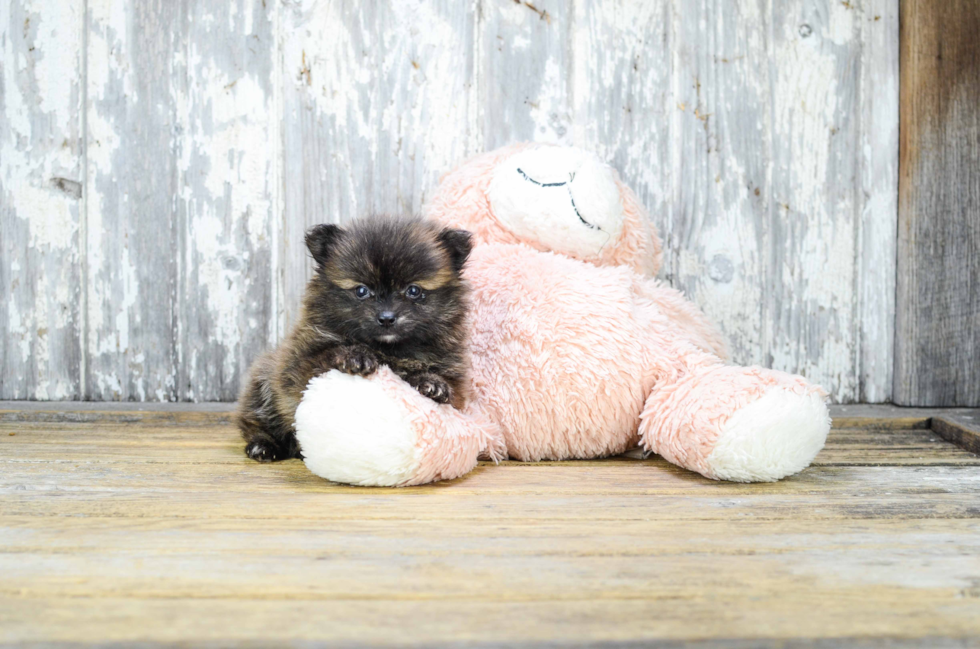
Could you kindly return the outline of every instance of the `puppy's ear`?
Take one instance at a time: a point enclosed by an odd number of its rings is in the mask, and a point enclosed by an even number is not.
[[[339,226],[332,224],[319,224],[308,230],[305,236],[305,243],[318,266],[324,266],[329,259],[333,247],[344,232]]]
[[[465,230],[457,229],[444,229],[439,233],[438,238],[439,242],[448,252],[453,269],[456,273],[460,272],[472,248],[471,233]]]

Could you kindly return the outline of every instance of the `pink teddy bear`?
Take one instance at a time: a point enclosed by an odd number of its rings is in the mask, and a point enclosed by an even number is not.
[[[463,273],[473,289],[470,316],[472,365],[470,400],[464,412],[427,400],[384,367],[368,379],[332,371],[311,380],[296,413],[296,433],[309,469],[325,479],[357,485],[404,486],[460,477],[472,469],[480,458],[530,461],[596,458],[618,454],[637,446],[709,478],[744,482],[777,480],[804,469],[822,448],[831,424],[823,391],[801,377],[769,369],[728,365],[722,337],[684,295],[653,278],[661,262],[661,243],[632,191],[598,157],[570,147],[519,144],[478,156],[443,178],[424,215],[447,226],[472,231],[474,247]]]

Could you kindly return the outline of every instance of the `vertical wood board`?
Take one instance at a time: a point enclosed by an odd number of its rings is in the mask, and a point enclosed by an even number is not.
[[[860,158],[860,220],[856,255],[858,291],[858,305],[855,324],[860,352],[857,357],[859,390],[851,398],[857,401],[877,403],[891,400],[893,376],[896,246],[896,226],[898,191],[899,62],[898,58],[899,10],[895,0],[865,0],[862,24],[860,96],[861,123]]]
[[[976,43],[980,28],[980,4],[966,0],[931,2],[924,0],[903,0],[901,50],[901,168],[899,209],[894,397],[899,405],[980,406],[980,187],[980,49]]]
[[[175,322],[179,316],[176,295],[179,259],[177,217],[180,194],[178,100],[183,80],[175,54],[182,51],[185,33],[184,4],[163,0],[89,0],[87,22],[87,198],[85,255],[87,265],[85,350],[87,363],[85,399],[98,400],[170,401],[177,399]]]
[[[769,15],[766,2],[755,0],[737,4],[724,1],[702,0],[686,4],[676,17],[673,57],[672,163],[675,170],[671,197],[673,210],[665,242],[671,253],[667,276],[671,283],[697,302],[728,336],[733,359],[741,363],[763,363],[765,359],[765,312],[770,193],[771,145],[770,59],[768,52]]]
[[[573,3],[556,0],[525,2],[483,0],[481,5],[479,54],[481,118],[484,150],[489,150],[517,141],[526,140],[571,143],[572,106],[571,91],[572,34],[574,26]]]
[[[82,99],[83,95],[83,1],[75,0],[59,3],[56,11],[44,0],[9,0],[0,7],[0,288],[0,399],[79,399],[81,392],[81,314],[79,300],[82,282],[82,258],[80,244],[83,189]]]
[[[178,399],[192,401],[234,401],[249,364],[258,352],[275,340],[274,300],[276,230],[280,225],[277,204],[280,177],[278,159],[279,122],[276,87],[276,4],[237,0],[233,2],[188,2],[186,50],[175,54],[183,81],[178,100],[180,197],[178,207],[179,260],[176,327]]]
[[[858,392],[857,367],[858,342],[857,299],[857,220],[861,211],[858,180],[860,153],[860,107],[858,103],[861,24],[868,19],[861,5],[830,0],[819,1],[804,0],[781,2],[774,6],[772,31],[773,103],[773,147],[771,201],[769,205],[770,238],[766,314],[769,363],[778,368],[799,372],[826,388],[836,401],[854,399]]]

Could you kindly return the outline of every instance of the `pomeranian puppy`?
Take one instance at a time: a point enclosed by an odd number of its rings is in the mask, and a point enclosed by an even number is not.
[[[317,268],[306,288],[300,320],[281,346],[256,360],[238,403],[237,422],[246,443],[246,454],[257,461],[274,461],[302,456],[293,431],[295,411],[310,379],[331,369],[366,377],[385,364],[427,398],[461,408],[466,400],[467,357],[465,327],[467,287],[459,275],[471,249],[470,234],[463,230],[442,229],[421,219],[377,216],[357,221],[344,228],[328,224],[315,225],[306,235],[306,244]]]

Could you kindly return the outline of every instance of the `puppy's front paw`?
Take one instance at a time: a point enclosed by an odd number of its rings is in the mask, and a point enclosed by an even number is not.
[[[367,350],[359,348],[354,348],[343,351],[339,356],[337,366],[343,373],[360,376],[366,376],[372,374],[378,370],[378,361],[375,355]]]
[[[279,449],[265,441],[254,440],[250,442],[246,445],[245,452],[248,457],[259,462],[273,462],[281,459]]]
[[[431,374],[418,376],[413,382],[419,393],[428,398],[438,403],[450,403],[452,396],[452,391],[450,386],[441,377]]]

